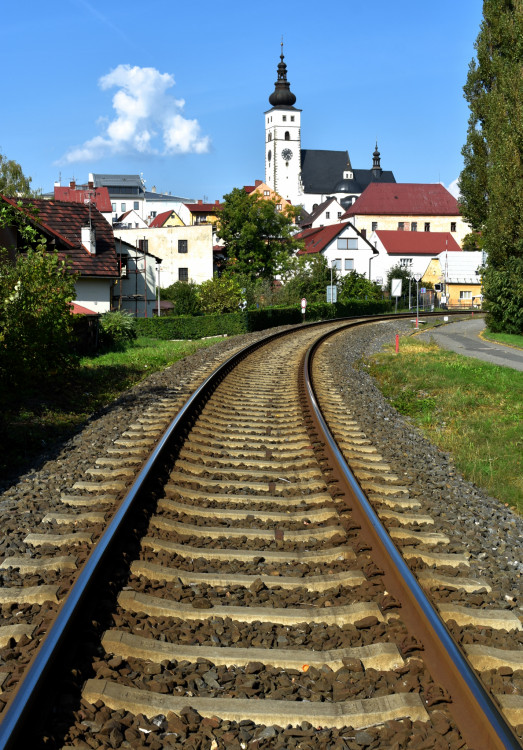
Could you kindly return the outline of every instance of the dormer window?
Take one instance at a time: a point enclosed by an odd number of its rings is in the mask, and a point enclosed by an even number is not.
[[[349,171],[345,171],[343,174],[343,179],[348,180],[352,180],[353,178],[353,172]]]

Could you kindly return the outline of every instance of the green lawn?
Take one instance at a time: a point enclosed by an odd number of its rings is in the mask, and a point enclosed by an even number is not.
[[[165,341],[139,337],[128,350],[81,358],[79,369],[65,380],[61,379],[44,388],[36,381],[34,389],[0,394],[0,440],[3,448],[0,454],[0,478],[14,475],[17,471],[30,469],[33,460],[44,450],[60,440],[69,436],[86,421],[89,416],[116,398],[123,392],[149,375],[193,353],[199,348],[211,346],[222,338],[217,338],[197,341]]]
[[[392,347],[372,358],[370,372],[377,380],[384,394],[399,412],[409,417],[424,433],[429,440],[451,455],[457,468],[462,474],[492,495],[523,513],[523,475],[521,461],[523,446],[523,379],[521,372],[505,367],[496,366],[440,349],[436,344],[423,341],[414,336],[401,339],[399,355]]]
[[[482,333],[482,337],[487,340],[504,344],[514,347],[523,349],[523,336],[521,335],[510,334],[500,333],[493,333],[486,330]]]

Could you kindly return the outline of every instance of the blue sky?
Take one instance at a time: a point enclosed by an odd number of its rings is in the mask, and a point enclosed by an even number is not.
[[[324,5],[298,0],[276,3],[238,1],[185,3],[157,0],[153,3],[113,0],[29,0],[6,4],[2,11],[2,52],[4,64],[0,126],[0,153],[19,162],[35,188],[51,191],[55,180],[86,182],[89,172],[143,174],[147,187],[191,198],[219,199],[233,188],[264,179],[264,111],[269,109],[268,96],[273,92],[282,35],[289,82],[302,112],[302,148],[348,150],[354,168],[370,168],[377,137],[383,169],[392,169],[398,182],[439,182],[449,186],[462,169],[461,149],[466,137],[468,110],[462,91],[482,16],[482,0],[440,0],[436,3],[411,0],[362,2],[353,0]]]

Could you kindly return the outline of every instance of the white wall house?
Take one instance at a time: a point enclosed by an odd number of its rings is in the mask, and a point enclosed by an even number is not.
[[[449,232],[420,232],[389,230],[378,230],[371,233],[370,242],[377,249],[379,254],[372,264],[372,274],[371,279],[380,285],[385,286],[390,269],[399,266],[409,271],[412,277],[416,274],[424,274],[432,258],[445,251],[452,255],[462,252],[453,235]]]
[[[321,254],[326,258],[328,265],[334,267],[342,277],[350,272],[355,271],[369,278],[369,274],[373,264],[377,255],[376,248],[356,230],[349,221],[342,224],[337,224],[305,230],[297,234],[295,238],[302,240],[306,247],[302,250],[298,251],[298,255],[307,257]]]

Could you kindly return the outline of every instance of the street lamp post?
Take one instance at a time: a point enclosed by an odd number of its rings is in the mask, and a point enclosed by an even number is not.
[[[416,282],[416,322],[415,329],[418,330],[419,328],[419,303],[418,284],[422,277],[422,273],[416,273],[412,275]]]

